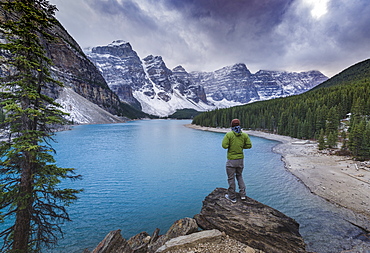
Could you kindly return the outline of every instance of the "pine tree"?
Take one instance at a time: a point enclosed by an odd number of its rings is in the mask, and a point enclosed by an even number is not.
[[[51,246],[57,242],[57,235],[62,232],[59,223],[70,219],[65,207],[77,199],[77,194],[80,190],[58,188],[60,181],[67,178],[76,179],[81,177],[74,174],[74,169],[68,168],[61,168],[56,165],[53,155],[54,150],[50,144],[53,140],[53,132],[50,126],[64,123],[63,117],[64,113],[58,109],[59,105],[51,98],[43,94],[46,85],[57,82],[51,78],[50,71],[51,60],[47,57],[42,43],[52,37],[45,31],[53,25],[55,8],[45,0],[2,0],[0,6],[4,14],[0,27],[0,32],[4,34],[7,43],[1,43],[2,63],[8,70],[1,80],[1,86],[0,101],[6,117],[3,126],[10,133],[6,141],[2,141],[0,147],[0,220],[7,219],[14,220],[14,224],[0,233],[4,240],[1,252],[39,252],[42,246]]]
[[[341,135],[342,143],[341,150],[346,151],[348,149],[347,134],[344,130],[341,132]]]
[[[362,147],[362,160],[366,160],[370,159],[370,122],[367,122],[365,130],[363,134]]]
[[[335,148],[337,147],[337,143],[338,135],[337,131],[331,131],[328,136],[327,144],[329,148]]]
[[[349,148],[352,153],[356,158],[360,158],[362,153],[364,140],[363,140],[365,129],[366,131],[366,124],[365,120],[361,120],[359,123],[354,125],[351,129],[351,131],[349,135]]]
[[[322,150],[326,148],[326,144],[325,139],[324,131],[325,130],[321,129],[320,134],[318,140],[318,149],[321,150]]]

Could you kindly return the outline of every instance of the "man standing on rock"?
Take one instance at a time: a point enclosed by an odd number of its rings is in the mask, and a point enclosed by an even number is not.
[[[227,150],[227,158],[226,169],[228,180],[228,186],[229,184],[228,193],[224,196],[235,204],[236,200],[236,188],[235,177],[238,182],[240,196],[241,200],[245,200],[246,196],[246,187],[243,178],[242,174],[244,166],[244,156],[243,149],[249,149],[253,146],[247,133],[242,132],[239,119],[233,119],[231,122],[231,131],[225,134],[222,143],[222,147]]]

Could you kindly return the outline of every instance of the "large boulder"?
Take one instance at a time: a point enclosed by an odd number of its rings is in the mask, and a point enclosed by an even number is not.
[[[217,229],[225,233],[231,237],[251,247],[262,250],[266,252],[277,253],[286,253],[290,252],[294,253],[305,252],[305,244],[299,232],[299,225],[295,220],[276,210],[270,207],[248,197],[242,202],[239,197],[237,202],[233,203],[224,197],[228,190],[221,188],[217,188],[205,198],[201,212],[194,217],[200,227],[206,230]]]

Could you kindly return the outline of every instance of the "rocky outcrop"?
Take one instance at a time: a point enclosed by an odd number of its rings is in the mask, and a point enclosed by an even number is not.
[[[119,230],[111,231],[104,239],[91,253],[106,253],[110,252],[115,253],[153,253],[167,242],[174,238],[176,238],[194,233],[198,231],[198,226],[195,220],[191,218],[185,218],[177,221],[170,227],[166,234],[159,236],[159,229],[155,230],[152,236],[149,236],[146,232],[142,232],[132,237],[127,241],[122,237]]]
[[[218,188],[205,198],[201,212],[195,218],[200,227],[207,230],[214,229],[218,229],[233,238],[254,248],[273,253],[301,252],[305,252],[305,244],[299,232],[299,224],[293,219],[274,209],[248,197],[244,202],[238,199],[237,203],[232,203],[224,197],[228,190],[222,188]]]
[[[201,85],[196,83],[192,78],[192,77],[183,67],[179,65],[172,70],[172,79],[175,80],[176,84],[177,84],[174,88],[178,90],[182,96],[185,96],[190,99],[196,103],[198,103],[201,101],[205,103],[206,105],[208,102],[207,97],[204,89]]]
[[[195,220],[190,218],[185,218],[177,221],[170,227],[166,234],[158,238],[158,240],[154,242],[150,245],[148,245],[148,251],[146,252],[152,253],[156,252],[156,250],[162,246],[168,241],[174,238],[187,235],[194,233],[198,231],[198,226]]]
[[[133,253],[133,251],[124,238],[120,235],[121,230],[114,230],[116,231],[111,231],[104,239],[91,253]],[[88,250],[85,250],[84,253],[88,253]]]
[[[164,235],[159,236],[159,229],[155,230],[152,236],[145,232],[140,233],[126,241],[118,236],[116,231],[111,232],[113,235],[108,236],[101,242],[97,248],[110,248],[104,244],[111,242],[113,245],[110,247],[125,249],[122,253],[130,252],[139,253],[190,252],[194,252],[192,249],[196,249],[195,252],[241,252],[296,253],[305,253],[305,244],[299,233],[299,224],[293,219],[274,209],[248,197],[244,202],[238,199],[237,203],[233,203],[224,197],[228,190],[221,188],[217,188],[205,198],[200,214],[195,215],[194,219],[186,218],[176,221]],[[95,249],[93,253],[104,253]],[[199,228],[204,230],[199,232]]]

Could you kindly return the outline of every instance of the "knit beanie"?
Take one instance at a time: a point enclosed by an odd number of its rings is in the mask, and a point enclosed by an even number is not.
[[[233,119],[231,122],[231,127],[238,126],[240,126],[240,122],[239,119]]]

